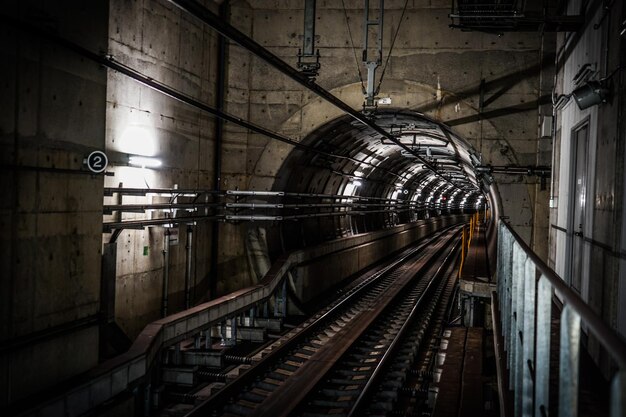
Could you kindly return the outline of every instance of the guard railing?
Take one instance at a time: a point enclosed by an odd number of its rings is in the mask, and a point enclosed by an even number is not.
[[[612,329],[551,269],[531,250],[511,227],[501,219],[498,232],[498,304],[508,372],[508,387],[513,393],[512,405],[515,416],[547,416],[549,408],[550,362],[550,350],[555,341],[551,340],[551,321],[553,297],[558,297],[563,306],[560,313],[558,417],[576,417],[578,412],[579,369],[581,326],[596,338],[610,356],[617,368],[611,381],[610,417],[626,416],[626,345],[617,333]]]

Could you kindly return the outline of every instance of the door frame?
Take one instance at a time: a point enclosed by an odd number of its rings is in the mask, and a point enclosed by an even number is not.
[[[582,274],[579,285],[581,287],[577,289],[573,287],[573,268],[574,242],[575,232],[574,221],[576,189],[575,174],[576,174],[578,146],[578,132],[586,126],[587,128],[586,146],[585,147],[587,155],[585,162],[585,185],[584,189],[585,195],[585,209],[583,215],[583,233],[585,232],[588,216],[587,204],[588,198],[590,166],[590,159],[591,123],[589,115],[571,128],[570,133],[570,152],[569,159],[570,163],[569,172],[569,176],[570,180],[568,186],[569,193],[568,200],[567,238],[566,259],[565,270],[566,282],[568,286],[576,291],[582,296],[583,278]],[[582,253],[584,262],[585,245],[583,240],[583,249]]]

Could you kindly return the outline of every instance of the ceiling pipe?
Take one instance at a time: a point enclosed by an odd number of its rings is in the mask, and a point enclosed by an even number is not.
[[[456,187],[460,189],[460,187],[438,172],[434,166],[412,149],[405,145],[393,135],[379,126],[370,119],[316,83],[246,35],[194,0],[168,0],[184,11],[192,15],[252,53],[294,81],[311,91],[387,139],[416,157],[431,171]]]
[[[185,94],[173,89],[168,86],[157,81],[128,66],[122,64],[109,55],[100,55],[57,35],[24,22],[0,14],[0,22],[6,23],[19,30],[25,31],[56,43],[94,62],[128,77],[141,84],[174,99],[219,118],[270,138],[288,144],[304,151],[336,159],[348,160],[356,164],[365,165],[374,169],[380,169],[393,176],[400,178],[398,174],[385,168],[381,168],[374,164],[346,156],[320,150],[255,124],[249,121],[227,113]],[[90,173],[86,171],[71,171],[78,173]],[[40,170],[45,168],[36,168]]]
[[[216,81],[216,110],[222,113],[225,111],[225,93],[229,46],[227,40],[224,36],[220,35],[217,40],[218,48],[217,78]],[[210,300],[216,298],[217,290],[218,272],[219,265],[218,261],[221,229],[219,222],[213,222],[211,226],[210,247],[209,288],[208,295]],[[213,181],[216,191],[221,192],[222,170],[222,147],[224,138],[224,126],[225,122],[222,117],[217,117],[215,125],[214,169],[214,176]],[[223,19],[229,19],[229,2],[228,0],[219,5],[219,12]],[[214,202],[218,201],[219,197],[215,194]]]
[[[322,151],[301,143],[240,118],[226,113],[209,105],[177,91],[135,70],[116,61],[110,56],[97,54],[79,45],[50,32],[20,21],[4,16],[0,16],[0,20],[20,30],[24,30],[52,41],[68,49],[97,63],[131,78],[144,85],[177,100],[222,119],[233,123],[276,140],[282,141],[305,151],[336,158],[349,160],[356,163],[378,169],[376,165],[349,157]],[[310,82],[316,88],[323,91],[333,99],[333,104],[341,103],[347,107],[348,113],[369,126],[371,122],[363,116],[322,88]],[[416,154],[418,159],[425,162],[424,168],[431,170],[434,174],[461,190],[461,186],[454,183],[440,173],[433,169],[432,165]],[[390,140],[409,152],[415,153],[391,136]],[[389,133],[374,124],[376,131],[388,137]],[[389,174],[399,177],[396,173],[384,168],[379,168]],[[294,70],[282,61],[290,70]]]

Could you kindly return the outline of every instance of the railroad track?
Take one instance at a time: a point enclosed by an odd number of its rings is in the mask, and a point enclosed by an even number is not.
[[[190,412],[187,416],[266,416],[299,415],[309,417],[332,414],[357,416],[367,407],[375,392],[380,395],[380,383],[388,384],[395,379],[400,386],[407,378],[400,375],[395,363],[412,364],[418,353],[432,316],[450,282],[442,278],[449,269],[453,259],[459,231],[458,227],[443,232],[415,248],[405,252],[397,261],[380,269],[348,290],[334,303],[295,329],[274,345],[260,361]],[[423,329],[416,331],[415,326],[420,323]],[[389,402],[376,400],[376,404],[385,404]],[[396,373],[389,377],[388,372]]]
[[[365,414],[385,416],[394,409],[400,395],[419,397],[423,400],[427,399],[428,387],[423,385],[419,390],[405,384],[412,370],[419,366],[418,356],[421,350],[431,342],[431,338],[427,338],[427,332],[432,325],[432,320],[446,290],[450,290],[453,280],[445,279],[450,276],[449,267],[454,265],[452,261],[457,253],[453,250],[445,256],[444,261],[433,266],[412,283],[385,309],[333,367],[307,399],[299,404],[295,411],[286,414],[307,417],[314,417],[332,415],[360,416]],[[418,408],[424,409],[425,403]]]

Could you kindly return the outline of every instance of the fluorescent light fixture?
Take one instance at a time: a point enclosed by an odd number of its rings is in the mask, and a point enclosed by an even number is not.
[[[352,183],[354,187],[358,187],[362,185],[361,181],[360,181],[356,180],[358,181],[353,181]]]
[[[353,175],[357,177],[363,177],[364,175],[364,173],[360,171],[355,171]]]
[[[129,156],[129,164],[136,166],[152,168],[160,167],[163,163],[158,159],[139,156]]]

